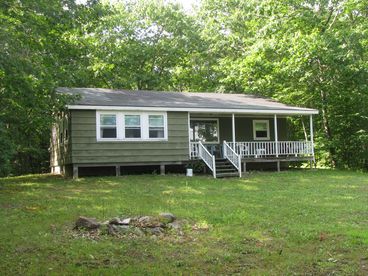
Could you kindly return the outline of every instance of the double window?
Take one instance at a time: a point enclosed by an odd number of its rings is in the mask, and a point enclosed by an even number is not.
[[[147,113],[131,112],[112,112],[98,111],[96,114],[97,131],[96,132],[98,141],[113,141],[120,140],[129,141],[152,140],[167,140],[167,117],[166,113],[158,112]]]

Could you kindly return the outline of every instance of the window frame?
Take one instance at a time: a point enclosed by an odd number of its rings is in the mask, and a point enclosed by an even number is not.
[[[253,139],[256,140],[261,140],[259,141],[264,140],[262,141],[270,140],[270,121],[268,120],[260,120],[256,119],[258,120],[253,120]],[[267,137],[257,137],[256,134],[256,124],[259,123],[266,123],[267,129]]]
[[[127,112],[121,111],[104,111],[96,110],[96,140],[99,142],[111,142],[115,141],[120,142],[118,141],[127,142],[143,142],[164,141],[168,141],[168,127],[167,112],[158,112],[154,111],[150,112],[142,112],[136,111],[132,112],[128,111]],[[102,138],[100,131],[101,128],[100,123],[100,116],[104,114],[116,115],[117,138]],[[125,115],[140,115],[141,134],[141,138],[125,138]],[[149,115],[162,115],[164,120],[164,138],[149,138]]]
[[[140,114],[136,114],[124,113],[123,116],[123,121],[124,125],[123,130],[123,139],[128,140],[141,140],[143,137],[143,131],[142,120],[143,116]],[[125,119],[126,116],[139,116],[139,120],[140,124],[139,123],[140,133],[140,137],[132,137],[126,138],[126,130],[127,126],[125,121],[126,117]]]
[[[165,137],[165,116],[162,114],[148,114],[148,138],[151,139],[163,139]],[[162,116],[163,120],[163,122],[162,126],[151,126],[150,123],[150,116]],[[152,128],[163,128],[164,136],[164,137],[150,137],[150,129]]]
[[[204,144],[220,144],[220,128],[219,119],[217,118],[190,118],[189,127],[190,128],[192,120],[193,121],[216,121],[218,134],[217,137],[217,141],[209,142],[201,142]],[[192,137],[189,137],[189,141],[192,142],[198,142],[193,140],[192,141]],[[194,128],[193,130],[193,135],[194,133]]]
[[[118,114],[115,112],[111,112],[105,111],[107,112],[102,112],[98,113],[98,116],[96,116],[96,128],[97,140],[100,141],[114,141],[119,139],[119,135],[118,126],[119,125]],[[101,127],[103,127],[103,125],[101,125],[101,115],[115,115],[115,119],[116,125],[115,123],[116,131],[116,138],[105,138],[101,137]]]

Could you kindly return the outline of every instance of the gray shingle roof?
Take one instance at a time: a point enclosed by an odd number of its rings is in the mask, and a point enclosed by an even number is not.
[[[116,107],[123,107],[166,108],[170,110],[175,109],[203,109],[203,111],[210,110],[229,110],[234,109],[246,112],[248,110],[266,110],[270,111],[274,110],[297,113],[297,112],[315,114],[317,110],[305,108],[290,106],[280,103],[274,100],[247,94],[202,93],[182,92],[174,92],[144,91],[116,90],[97,88],[57,88],[56,92],[64,94],[79,95],[81,98],[72,104],[73,107],[80,106],[86,107],[91,106]]]

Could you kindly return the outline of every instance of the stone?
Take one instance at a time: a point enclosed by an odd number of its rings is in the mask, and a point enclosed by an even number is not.
[[[97,229],[102,225],[94,218],[89,218],[81,216],[77,219],[77,220],[75,224],[75,229],[81,229],[92,230]]]
[[[115,225],[119,225],[122,224],[120,219],[117,217],[113,218],[109,221],[109,224]]]
[[[112,235],[116,235],[117,233],[116,229],[116,225],[110,224],[108,224],[107,227],[107,234]]]
[[[130,237],[148,235],[152,237],[157,237],[166,234],[168,229],[174,230],[176,234],[182,233],[182,230],[185,220],[177,220],[173,214],[169,213],[160,213],[159,216],[124,217],[115,217],[107,221],[100,223],[95,218],[79,217],[75,224],[75,229],[82,229],[91,230],[98,229],[98,231],[91,232],[91,234],[104,235],[106,234],[115,236]]]
[[[145,229],[146,233],[153,235],[161,235],[163,233],[163,229],[160,227],[155,227],[153,228],[147,228]]]
[[[139,223],[148,223],[154,220],[154,218],[150,216],[142,216],[144,217],[140,217],[138,220]]]
[[[109,224],[107,233],[110,235],[127,235],[132,234],[137,236],[141,236],[144,235],[143,231],[140,229],[136,227],[127,225],[119,225]]]
[[[160,221],[164,223],[171,223],[176,220],[176,217],[171,213],[160,213],[159,216]]]
[[[176,221],[174,221],[172,222],[167,224],[167,227],[175,230],[181,230],[182,227],[180,222]]]
[[[123,234],[125,234],[129,232],[129,226],[113,224],[109,224],[107,233],[110,235]]]
[[[127,219],[123,219],[121,222],[121,224],[125,225],[129,225],[132,219],[130,218],[125,218]]]
[[[140,228],[134,227],[132,229],[132,234],[139,236],[143,236],[144,234],[144,233]]]
[[[138,224],[140,227],[147,228],[147,227],[149,228],[162,227],[163,225],[157,218],[150,216],[145,216],[138,219]]]
[[[127,234],[131,232],[131,228],[127,225],[120,225],[115,227],[116,231],[122,234]]]

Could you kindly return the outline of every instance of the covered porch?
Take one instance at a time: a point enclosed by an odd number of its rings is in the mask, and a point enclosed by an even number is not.
[[[268,163],[273,162],[277,164],[277,170],[280,171],[280,162],[305,161],[309,161],[311,168],[314,161],[313,126],[313,114],[238,114],[234,113],[228,114],[210,114],[188,113],[189,143],[189,151],[190,159],[198,159],[202,160],[212,172],[215,178],[222,174],[215,170],[217,169],[216,161],[223,160],[227,160],[235,169],[239,178],[247,169],[247,163]],[[309,135],[306,134],[303,140],[290,140],[286,117],[292,115],[303,115],[309,117]]]

